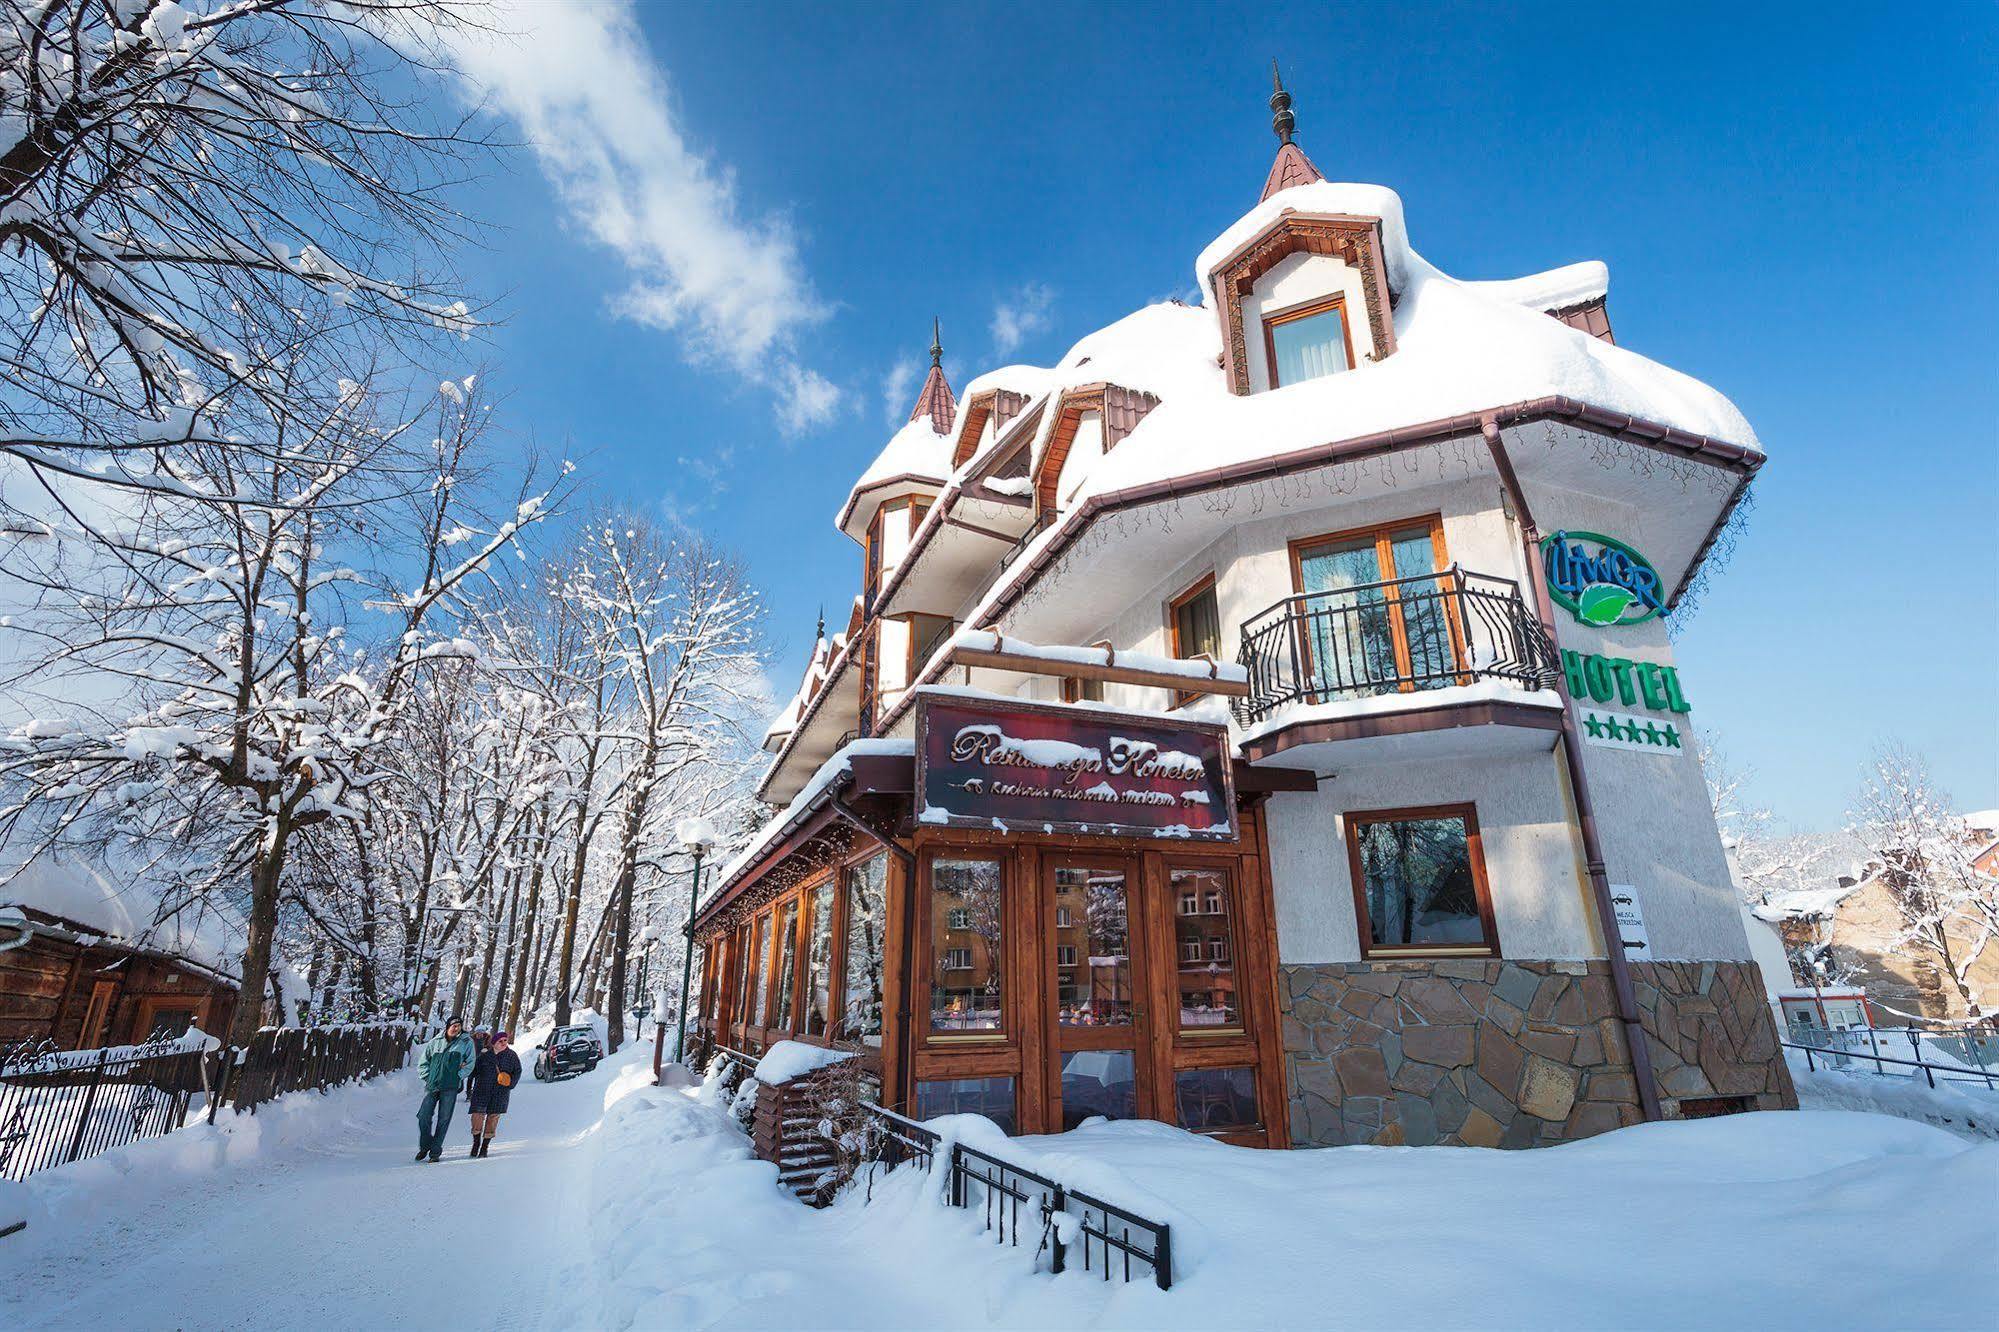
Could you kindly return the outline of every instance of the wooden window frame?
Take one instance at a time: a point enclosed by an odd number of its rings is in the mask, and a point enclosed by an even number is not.
[[[1085,680],[1078,677],[1063,677],[1061,681],[1061,701],[1065,703],[1104,702],[1103,692],[1104,682],[1100,680]],[[1094,696],[1090,693],[1094,689]]]
[[[1277,327],[1335,309],[1339,311],[1345,353],[1348,363],[1345,373],[1358,368],[1352,337],[1351,324],[1344,292],[1336,292],[1275,310],[1261,313],[1259,319],[1263,336],[1268,384],[1270,391],[1283,386],[1279,378],[1275,354],[1273,330]]]
[[[920,612],[912,612],[900,617],[908,631],[906,650],[907,661],[902,692],[914,686],[921,668],[928,663],[929,657],[946,644],[956,631],[958,623],[954,617]],[[945,633],[930,645],[929,652],[919,657],[917,622],[920,617],[946,621],[947,625]]]
[[[1305,552],[1314,547],[1373,539],[1378,564],[1390,570],[1384,581],[1393,581],[1403,576],[1393,568],[1393,535],[1419,527],[1429,528],[1435,577],[1451,566],[1440,511],[1344,530],[1292,539],[1286,544],[1294,596],[1307,596],[1303,583],[1302,566]],[[1413,662],[1399,588],[1385,588],[1383,599],[1388,608],[1397,672],[1405,677],[1413,675]],[[1468,655],[1460,616],[1463,609],[1447,600],[1446,622],[1451,636],[1453,663],[1458,669],[1458,684],[1470,683],[1470,677],[1463,669]],[[1316,670],[1310,652],[1311,638],[1302,618],[1298,623],[1300,660],[1305,663],[1308,675]],[[1398,686],[1398,692],[1414,692],[1415,686],[1405,678]],[[1313,701],[1324,701],[1315,693],[1310,696]]]
[[[94,980],[79,1035],[79,1049],[97,1048],[100,1043],[108,1044],[109,1027],[118,1003],[120,984],[117,980]]]
[[[1022,947],[1020,922],[1026,919],[1019,906],[1019,858],[1007,846],[959,845],[946,843],[923,851],[912,879],[915,910],[909,913],[912,932],[911,1023],[917,1048],[1016,1048],[1021,1040],[1021,1001],[1016,953]],[[988,958],[1001,977],[999,1027],[991,1030],[955,1031],[933,1027],[932,995],[939,968],[932,941],[935,899],[934,866],[939,861],[989,861],[999,867],[1001,936],[997,958]]]
[[[833,943],[829,960],[832,985],[828,1031],[823,1042],[846,1041],[861,1047],[863,1060],[878,1071],[889,1028],[887,1006],[892,1004],[890,958],[887,947],[889,872],[888,851],[870,846],[840,860],[830,871],[834,882]],[[845,1031],[849,929],[851,912],[850,874],[876,858],[883,861],[882,900],[881,907],[884,927],[882,972],[884,985],[883,1030],[874,1035],[879,1044],[868,1045],[864,1036]]]
[[[1180,593],[1167,601],[1166,618],[1171,654],[1175,659],[1189,659],[1182,649],[1181,635],[1179,623],[1181,609],[1204,593],[1212,593],[1216,599],[1217,632],[1219,637],[1220,627],[1218,586],[1215,572],[1209,571]],[[1205,695],[1205,690],[1175,690],[1171,707],[1178,708]],[[1222,646],[1217,642],[1217,652]]]
[[[1238,1020],[1233,1025],[1214,1027],[1183,1027],[1179,1016],[1178,969],[1190,962],[1208,963],[1207,937],[1200,935],[1194,940],[1202,956],[1190,959],[1185,956],[1186,940],[1179,937],[1175,926],[1175,974],[1173,980],[1172,1036],[1175,1043],[1249,1039],[1252,1035],[1250,1014],[1244,982],[1244,962],[1241,948],[1243,917],[1239,898],[1242,891],[1241,862],[1221,859],[1202,860],[1177,855],[1165,860],[1161,870],[1168,898],[1176,901],[1183,894],[1173,889],[1173,876],[1176,871],[1219,872],[1224,883],[1222,912],[1206,913],[1203,890],[1194,891],[1196,911],[1187,913],[1186,919],[1204,919],[1218,914],[1226,924],[1229,957],[1224,960],[1231,971]]]
[[[1383,957],[1481,957],[1500,958],[1504,956],[1494,913],[1475,803],[1464,803],[1349,811],[1341,815],[1347,853],[1360,956],[1365,960]],[[1462,818],[1466,832],[1468,857],[1484,940],[1478,945],[1395,944],[1378,945],[1371,942],[1372,932],[1358,834],[1362,825],[1453,817]]]

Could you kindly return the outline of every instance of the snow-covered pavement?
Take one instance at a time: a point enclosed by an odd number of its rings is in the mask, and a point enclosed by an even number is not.
[[[0,1327],[261,1328],[312,1327],[540,1328],[587,1323],[595,1277],[583,1246],[585,1173],[577,1147],[602,1117],[609,1088],[621,1072],[650,1081],[649,1040],[573,1081],[520,1087],[488,1159],[468,1160],[469,1131],[462,1097],[442,1162],[414,1163],[419,1085],[412,1070],[319,1098],[307,1093],[209,1128],[199,1127],[36,1177],[31,1187],[38,1210],[27,1230],[0,1242]]]
[[[1175,1289],[1034,1272],[1033,1245],[996,1246],[972,1213],[941,1206],[935,1182],[908,1168],[816,1212],[785,1196],[728,1114],[700,1089],[653,1088],[644,1044],[567,1084],[523,1086],[491,1159],[467,1161],[462,1109],[445,1162],[413,1165],[415,1080],[406,1074],[321,1098],[310,1095],[35,1177],[29,1230],[0,1242],[0,1327],[263,1328],[980,1328],[1280,1326],[1564,1326],[1784,1328],[1967,1327],[1987,1324],[1987,1258],[1999,1248],[1999,1145],[1876,1114],[1772,1113],[1626,1130],[1587,1142],[1536,1152],[1364,1147],[1285,1153],[1231,1148],[1152,1123],[1094,1124],[1062,1137],[1001,1140],[986,1122],[961,1116],[939,1127],[1174,1226]]]

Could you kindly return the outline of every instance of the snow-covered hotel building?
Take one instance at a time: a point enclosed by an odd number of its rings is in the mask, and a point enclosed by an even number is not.
[[[1588,262],[1505,282],[1452,279],[1413,249],[1400,198],[1386,187],[1327,182],[1293,140],[1289,96],[1271,99],[1281,144],[1258,201],[1197,257],[1201,305],[1154,304],[1084,338],[1055,366],[996,368],[953,394],[936,356],[910,419],[859,477],[836,522],[858,544],[861,590],[844,630],[819,643],[799,691],[768,731],[770,823],[715,879],[695,923],[705,959],[699,1012],[711,1040],[753,1052],[780,1038],[858,1044],[879,1073],[885,1103],[919,1117],[969,1109],[1020,1133],[1059,1131],[1093,1115],[1153,1118],[1247,1144],[1431,1143],[1524,1146],[1584,1136],[1641,1120],[1794,1104],[1691,742],[1699,682],[1678,677],[1668,630],[1763,459],[1747,421],[1717,392],[1613,342],[1604,265]]]

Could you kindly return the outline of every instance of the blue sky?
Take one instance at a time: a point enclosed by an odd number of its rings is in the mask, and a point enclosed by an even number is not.
[[[498,294],[505,323],[483,350],[515,425],[580,459],[605,495],[706,530],[744,555],[769,598],[779,681],[795,681],[818,607],[843,608],[858,585],[859,551],[830,522],[851,481],[910,408],[933,314],[940,314],[953,384],[1005,361],[1050,362],[1082,335],[1147,302],[1190,291],[1194,254],[1254,201],[1274,147],[1265,102],[1272,54],[1296,97],[1300,142],[1329,178],[1381,182],[1402,193],[1414,246],[1456,276],[1508,277],[1590,257],[1608,261],[1619,343],[1715,384],[1748,414],[1770,454],[1739,549],[1677,641],[1697,718],[1754,777],[1753,796],[1802,827],[1836,826],[1871,746],[1895,736],[1922,752],[1963,807],[1999,806],[1999,318],[1999,255],[1990,221],[1999,172],[1998,25],[1985,5],[1812,7],[1391,6],[691,5],[563,7],[526,2],[533,39],[465,60],[536,150],[513,153],[465,201],[498,227],[464,262],[474,289]]]

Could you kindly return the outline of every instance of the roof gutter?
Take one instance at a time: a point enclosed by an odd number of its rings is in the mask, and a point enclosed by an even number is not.
[[[1093,495],[1069,513],[1034,554],[1019,564],[1007,586],[978,613],[968,628],[991,628],[1084,530],[1102,513],[1244,483],[1315,466],[1354,461],[1482,432],[1488,419],[1501,426],[1555,417],[1640,445],[1739,472],[1744,479],[1679,580],[1673,601],[1686,586],[1765,457],[1753,448],[1692,433],[1641,418],[1611,412],[1563,395],[1548,396],[1378,432]],[[943,668],[936,659],[876,726],[883,733],[907,708],[917,685],[932,683]],[[914,542],[895,573],[899,576],[915,563],[924,543]],[[934,511],[925,524],[939,519]]]
[[[1592,898],[1603,934],[1619,1019],[1622,1024],[1643,1115],[1648,1122],[1662,1118],[1647,1038],[1641,1024],[1634,989],[1611,894],[1588,778],[1584,767],[1574,709],[1564,704],[1561,710],[1561,747],[1570,780]],[[1558,642],[1552,601],[1546,582],[1546,570],[1538,550],[1541,535],[1500,434],[1497,418],[1489,414],[1479,424],[1486,446],[1519,522],[1523,547],[1539,620],[1551,643]]]

